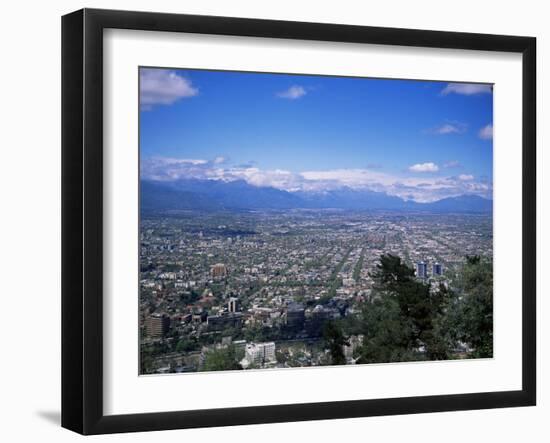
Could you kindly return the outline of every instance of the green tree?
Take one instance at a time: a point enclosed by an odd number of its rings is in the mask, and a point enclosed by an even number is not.
[[[371,362],[376,361],[398,361],[425,358],[432,360],[448,358],[450,346],[441,333],[443,321],[450,294],[442,284],[435,290],[431,290],[429,285],[415,278],[413,268],[406,265],[400,257],[389,254],[382,256],[373,277],[375,281],[375,301],[367,306],[363,313],[366,337],[360,359]],[[419,353],[420,348],[425,350],[425,356]]]
[[[142,345],[140,353],[140,373],[143,374],[154,373],[154,361],[153,354],[151,350],[151,347]]]
[[[178,340],[175,348],[176,352],[182,353],[183,352],[189,352],[197,349],[198,345],[198,343],[194,340],[187,338],[183,337]]]
[[[343,333],[341,326],[334,321],[328,321],[323,328],[323,337],[325,341],[325,346],[329,349],[331,357],[331,364],[336,365],[342,365],[346,364],[346,359],[344,353],[344,346],[349,344]]]
[[[377,298],[363,309],[362,318],[364,340],[358,352],[358,363],[373,363],[407,361],[419,359],[419,355],[412,350],[413,346],[411,324],[402,317],[397,299],[387,295]]]
[[[180,294],[180,302],[185,305],[191,305],[200,299],[200,295],[197,291],[193,290],[189,291],[191,292],[184,292]]]
[[[234,346],[227,346],[229,347],[218,349],[214,349],[207,352],[205,356],[205,361],[200,371],[211,371],[234,370],[238,370],[242,368],[238,360],[237,354]]]
[[[346,318],[340,321],[330,323],[324,330],[325,345],[330,351],[332,364],[342,364],[345,337],[363,334],[363,345],[355,352],[359,363],[373,363],[420,360],[440,360],[458,357],[456,350],[458,341],[466,343],[473,349],[469,356],[475,358],[493,356],[493,287],[492,262],[476,256],[467,258],[466,262],[453,279],[455,283],[452,289],[442,283],[432,286],[414,277],[414,269],[406,265],[398,256],[382,255],[373,277],[375,282],[371,302],[364,304],[360,315]]]
[[[458,280],[457,285],[462,295],[455,308],[454,315],[458,339],[468,344],[473,350],[470,356],[476,358],[489,358],[493,356],[493,266],[492,261],[482,259],[478,256],[469,256],[466,261]]]

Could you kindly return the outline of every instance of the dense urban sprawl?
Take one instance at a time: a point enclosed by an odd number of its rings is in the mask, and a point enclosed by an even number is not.
[[[415,278],[434,287],[441,284],[451,288],[468,255],[492,258],[492,216],[479,214],[443,214],[296,210],[286,211],[207,213],[194,211],[142,216],[140,228],[140,362],[142,374],[200,371],[207,370],[318,366],[334,363],[334,356],[327,341],[327,323],[359,315],[373,302],[376,270],[382,255],[390,254],[401,258],[405,264],[415,269]],[[340,345],[346,365],[359,361],[357,351],[364,341],[361,333],[347,336]]]

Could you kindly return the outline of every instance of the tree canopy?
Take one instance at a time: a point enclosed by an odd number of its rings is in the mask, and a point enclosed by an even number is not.
[[[238,360],[237,353],[234,346],[229,346],[224,348],[210,350],[206,353],[204,362],[200,370],[202,371],[238,370],[242,368]]]
[[[361,332],[364,336],[363,344],[358,351],[358,363],[388,362],[418,360],[436,360],[456,358],[461,344],[467,344],[471,351],[466,357],[492,357],[492,263],[477,256],[467,258],[456,284],[456,288],[450,289],[443,283],[429,284],[422,280],[415,278],[414,269],[402,261],[400,257],[389,254],[382,255],[376,270],[372,275],[375,282],[372,302],[365,304],[361,316]]]
[[[493,267],[492,262],[483,260],[478,256],[468,257],[457,282],[457,287],[461,294],[460,300],[456,305],[453,313],[456,330],[456,338],[472,347],[472,356],[476,358],[490,358],[493,354]]]

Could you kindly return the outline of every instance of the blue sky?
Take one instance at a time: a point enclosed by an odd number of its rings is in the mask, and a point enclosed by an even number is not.
[[[419,201],[428,201],[469,192],[490,198],[492,191],[492,131],[493,95],[491,85],[418,81],[192,70],[140,69],[140,148],[142,177],[155,180],[175,180],[188,177],[229,180],[242,179],[258,186],[272,186],[290,191],[302,190],[317,191],[345,186],[356,188],[364,187]]]

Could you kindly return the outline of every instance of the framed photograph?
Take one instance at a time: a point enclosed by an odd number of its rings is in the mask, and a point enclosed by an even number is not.
[[[83,9],[62,17],[62,426],[83,434],[93,434],[524,406],[536,405],[536,273],[535,38],[236,18]]]

